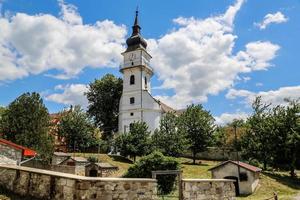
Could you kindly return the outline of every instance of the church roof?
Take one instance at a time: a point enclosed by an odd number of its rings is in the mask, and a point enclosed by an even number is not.
[[[146,49],[147,45],[147,43],[143,37],[142,37],[140,33],[141,27],[139,26],[138,17],[138,10],[136,10],[135,20],[134,21],[134,25],[132,27],[132,34],[126,41],[126,43],[128,47],[126,51],[131,51],[135,50],[139,48],[143,48]]]
[[[176,110],[167,105],[160,101],[159,103],[161,107],[161,109],[164,110],[162,111],[166,113],[169,112],[176,112]]]
[[[155,98],[149,93],[152,98],[159,104],[163,112],[163,113],[172,112],[173,112],[177,115],[179,115],[183,113],[179,113],[178,110],[175,109],[171,107],[166,104]]]

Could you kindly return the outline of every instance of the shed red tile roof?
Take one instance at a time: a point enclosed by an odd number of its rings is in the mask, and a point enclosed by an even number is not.
[[[222,166],[228,163],[232,163],[236,165],[251,171],[254,172],[260,172],[262,169],[259,168],[254,166],[240,161],[236,161],[228,160],[229,161],[225,161],[221,163],[210,169],[208,170],[213,170]]]
[[[36,155],[37,153],[35,151],[28,148],[24,147],[20,145],[18,145],[10,141],[3,139],[0,138],[0,145],[1,143],[9,146],[13,148],[21,150],[23,154],[23,156],[30,156],[32,157]]]

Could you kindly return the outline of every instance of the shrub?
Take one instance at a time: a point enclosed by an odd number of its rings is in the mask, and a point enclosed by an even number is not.
[[[90,158],[89,156],[87,160],[91,163],[97,163],[98,162],[98,158],[93,156],[90,156]]]
[[[147,156],[143,157],[139,160],[132,166],[130,167],[124,177],[133,178],[151,178],[152,176],[152,171],[161,170],[178,170],[180,167],[179,163],[175,158],[163,156],[163,154],[159,152],[155,151]],[[161,194],[167,194],[171,192],[173,190],[175,181],[176,179],[176,175],[161,175],[157,177],[158,185],[158,189]]]

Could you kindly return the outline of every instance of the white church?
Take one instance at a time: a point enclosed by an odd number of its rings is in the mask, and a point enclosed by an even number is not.
[[[146,51],[147,44],[140,33],[141,28],[138,22],[138,12],[137,10],[132,31],[132,35],[126,40],[127,46],[126,51],[122,53],[124,59],[123,63],[120,67],[120,71],[123,75],[123,89],[122,96],[120,100],[119,111],[119,123],[118,128],[120,133],[128,132],[130,128],[130,124],[134,122],[141,121],[146,122],[148,126],[148,130],[152,132],[159,127],[160,120],[163,114],[175,110],[156,99],[151,94],[151,77],[153,76],[154,72],[150,65],[151,55]]]

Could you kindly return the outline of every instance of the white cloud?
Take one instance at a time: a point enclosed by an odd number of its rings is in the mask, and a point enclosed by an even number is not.
[[[245,97],[245,98],[253,95],[254,93],[247,90],[241,90],[231,89],[227,92],[226,97],[228,99],[236,99],[238,97]]]
[[[251,42],[246,45],[246,50],[245,52],[241,51],[237,54],[237,58],[241,61],[245,62],[246,65],[253,70],[263,70],[267,69],[267,68],[272,65],[268,62],[271,60],[277,55],[275,53],[281,48],[277,45],[273,44],[269,41],[265,42],[259,41],[255,41],[257,42]]]
[[[293,99],[295,100],[300,98],[300,86],[291,86],[289,87],[282,87],[277,90],[262,91],[258,92],[257,93],[246,90],[242,90],[230,89],[226,95],[226,98],[231,99],[235,99],[240,98],[244,99],[244,103],[247,105],[251,105],[256,96],[261,96],[263,101],[267,103],[271,103],[274,105],[284,105],[286,104],[285,100],[286,98]]]
[[[242,78],[244,82],[249,82],[247,81],[251,80],[251,77],[245,76],[246,77],[242,77]]]
[[[219,116],[216,116],[214,117],[216,121],[214,122],[218,125],[225,125],[232,122],[232,121],[236,119],[240,120],[238,119],[246,120],[249,115],[243,112],[238,112],[240,113],[224,113]]]
[[[77,8],[73,5],[69,4],[65,4],[64,1],[65,0],[58,0],[59,4],[61,8],[61,13],[60,13],[63,20],[64,21],[72,25],[81,25],[83,24],[81,16],[77,13]]]
[[[246,45],[246,50],[242,50],[234,55],[233,50],[237,36],[233,34],[234,20],[244,1],[238,0],[234,5],[230,6],[224,14],[203,19],[187,18],[179,17],[173,21],[180,26],[157,40],[153,39],[148,40],[150,52],[153,56],[152,64],[157,73],[159,78],[163,83],[159,88],[169,89],[173,89],[175,94],[172,96],[155,96],[172,106],[179,108],[185,107],[186,104],[203,102],[207,101],[207,95],[216,95],[220,92],[231,87],[242,73],[249,73],[255,70],[265,70],[272,65],[270,61],[276,56],[276,52],[279,50],[279,46],[267,41],[259,41],[251,42]]]
[[[263,21],[259,23],[255,23],[255,25],[259,27],[260,29],[264,29],[269,25],[273,23],[280,24],[278,23],[283,23],[288,21],[288,18],[284,16],[284,14],[278,11],[278,12],[272,14],[270,13],[265,16]]]
[[[77,12],[76,7],[66,4],[61,0],[59,2],[61,10],[60,15],[61,16],[57,17],[47,14],[30,15],[23,13],[17,13],[9,17],[0,16],[0,81],[12,80],[25,77],[31,74],[38,74],[47,72],[49,70],[55,71],[55,74],[50,74],[50,76],[64,79],[76,76],[86,67],[117,67],[122,59],[120,54],[124,49],[124,45],[126,33],[126,27],[123,25],[117,25],[113,22],[108,20],[98,21],[94,24],[83,24],[81,16]]]
[[[88,102],[86,96],[83,94],[88,91],[87,85],[81,84],[70,84],[66,85],[57,85],[55,88],[56,91],[62,91],[58,93],[54,93],[46,96],[45,99],[48,101],[50,101],[66,105],[80,105],[84,108],[86,108],[88,104]]]

